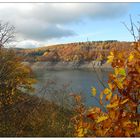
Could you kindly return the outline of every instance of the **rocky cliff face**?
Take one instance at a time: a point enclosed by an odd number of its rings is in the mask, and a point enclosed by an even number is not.
[[[23,64],[30,66],[32,69],[36,71],[37,70],[44,70],[42,71],[49,70],[65,70],[69,69],[67,70],[74,69],[82,69],[80,70],[84,69],[82,70],[87,69],[91,70],[94,69],[101,69],[105,71],[109,71],[113,69],[111,67],[110,65],[106,63],[102,64],[101,63],[100,61],[93,61],[91,62],[86,62],[82,63],[74,62],[32,62],[34,63],[27,62],[23,62]]]

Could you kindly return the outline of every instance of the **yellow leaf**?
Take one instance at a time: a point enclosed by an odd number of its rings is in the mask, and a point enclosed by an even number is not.
[[[113,52],[110,52],[110,55],[106,58],[108,58],[107,63],[109,63],[113,62],[114,56]]]
[[[126,103],[130,100],[128,99],[123,100],[120,104],[121,104],[121,105]]]
[[[84,137],[87,132],[88,132],[88,127],[90,126],[79,126],[77,130],[77,133],[78,137]]]
[[[93,86],[92,91],[92,95],[95,96],[96,96],[96,90]]]
[[[104,89],[103,93],[106,95],[110,93],[111,91],[111,90],[107,88],[105,89]]]
[[[103,94],[105,93],[101,92],[100,96],[100,100],[104,99],[103,98]]]
[[[108,57],[107,63],[109,63],[113,62],[114,56],[108,56],[107,59]]]
[[[128,61],[131,62],[133,60],[134,56],[132,53],[131,53],[128,58]]]
[[[115,68],[115,70],[114,70],[116,77],[119,73],[119,68]]]
[[[112,104],[109,104],[105,107],[110,108],[114,108],[118,106],[118,102],[117,101]]]
[[[123,89],[123,85],[121,80],[120,82],[120,79],[115,79],[114,82],[116,82],[117,86],[119,89]]]
[[[110,55],[114,56],[113,52],[110,52]]]
[[[112,91],[113,87],[111,83],[108,83],[109,88],[110,88]]]
[[[103,121],[108,119],[108,116],[100,116],[102,117],[98,117],[96,121],[96,123],[99,123]]]
[[[103,92],[106,96],[106,100],[110,100],[112,96],[112,93],[110,89],[106,88],[106,90],[105,88]]]
[[[77,131],[78,132],[77,136],[78,134],[78,137],[83,137],[84,135],[84,129],[81,127],[79,127]]]
[[[109,92],[111,93],[107,95],[106,98],[107,101],[111,99],[112,95],[112,92]]]
[[[120,82],[117,83],[119,89],[123,89],[123,84]]]

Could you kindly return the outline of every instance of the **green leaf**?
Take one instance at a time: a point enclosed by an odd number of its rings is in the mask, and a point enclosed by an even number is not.
[[[126,72],[124,68],[115,68],[115,73],[116,77],[118,75],[126,76]]]
[[[121,68],[119,72],[120,75],[126,76],[126,72],[125,69]]]

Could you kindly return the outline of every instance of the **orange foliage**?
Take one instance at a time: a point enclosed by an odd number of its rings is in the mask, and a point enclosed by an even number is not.
[[[54,52],[57,53],[57,57],[55,59],[57,61],[89,61],[96,60],[100,54],[104,60],[106,60],[109,53],[112,48],[114,48],[118,50],[122,50],[130,48],[130,43],[128,42],[107,41],[98,41],[96,42],[85,42],[73,43],[56,45],[44,47],[33,49],[25,49],[17,50],[18,54],[19,55],[23,55],[25,61],[52,61],[54,60],[53,54],[54,56]]]
[[[126,51],[113,49],[108,57],[108,61],[112,66],[114,70],[114,73],[110,74],[108,84],[108,88],[105,88],[101,93],[99,98],[101,105],[102,107],[103,105],[104,110],[100,110],[102,109],[96,107],[92,107],[89,109],[85,109],[81,103],[79,98],[78,102],[79,101],[76,108],[76,112],[78,112],[76,116],[73,120],[75,125],[75,136],[83,137],[87,136],[91,137],[139,137],[140,135],[140,116],[139,112],[140,98],[140,42],[138,42],[133,44],[132,48]],[[92,88],[92,92],[93,96],[96,96],[96,92],[95,88]],[[107,105],[103,104],[103,100],[104,98],[109,102]]]

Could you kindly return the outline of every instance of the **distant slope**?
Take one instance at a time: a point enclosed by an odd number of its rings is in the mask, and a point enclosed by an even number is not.
[[[130,49],[131,47],[131,42],[119,42],[115,40],[112,40],[108,41],[99,41],[85,42],[73,43],[63,44],[48,46],[44,46],[39,48],[31,49],[17,49],[17,54],[23,57],[24,61],[36,62],[37,61],[49,61],[54,62],[63,61],[67,62],[76,61],[80,62],[96,60],[102,60],[106,61],[108,55],[111,49],[117,49],[115,50],[124,49]]]

